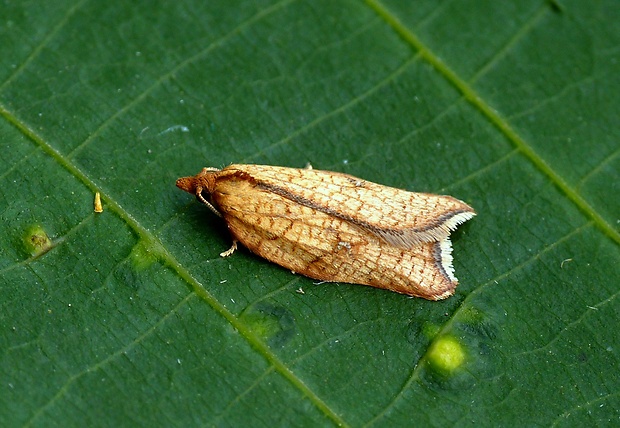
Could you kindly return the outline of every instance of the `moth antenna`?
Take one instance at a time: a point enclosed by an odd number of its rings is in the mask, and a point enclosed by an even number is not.
[[[196,190],[196,196],[198,200],[204,204],[215,214],[219,217],[222,218],[222,216],[220,212],[209,202],[203,197],[201,193],[202,191],[202,187],[197,187]]]

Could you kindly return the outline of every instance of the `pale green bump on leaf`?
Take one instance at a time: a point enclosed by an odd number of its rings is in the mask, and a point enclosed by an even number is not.
[[[485,321],[485,317],[484,313],[479,310],[479,309],[475,307],[469,306],[469,307],[461,309],[458,314],[458,319],[463,322],[469,324],[477,324],[481,323]]]
[[[53,243],[41,225],[32,225],[24,233],[22,241],[23,242],[25,251],[32,256],[38,256],[46,252],[53,247]]]
[[[429,340],[433,340],[432,339],[439,334],[441,328],[437,325],[430,322],[424,322],[423,326],[422,327],[422,332]]]
[[[260,337],[264,341],[275,347],[281,347],[294,337],[296,330],[295,320],[293,315],[287,308],[266,302],[258,302],[247,309],[243,312],[240,318],[256,336]]]
[[[256,335],[264,339],[268,338],[275,334],[279,329],[278,321],[275,317],[256,312],[242,316],[243,321],[247,324],[250,330]]]
[[[154,263],[164,258],[165,251],[159,242],[151,239],[142,238],[134,247],[131,253],[131,260],[133,265],[136,270],[142,270],[149,267]]]
[[[428,353],[428,361],[434,369],[445,374],[451,374],[463,364],[465,360],[465,352],[463,346],[455,337],[449,335],[440,336],[432,345]]]

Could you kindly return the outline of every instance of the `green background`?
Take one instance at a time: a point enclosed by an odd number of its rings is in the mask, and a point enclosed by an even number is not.
[[[381,0],[90,1],[4,2],[0,6],[0,349],[0,426],[308,426],[341,424],[351,426],[471,425],[606,426],[620,423],[620,292],[620,9],[616,0],[415,1]],[[235,162],[336,170],[395,187],[453,195],[473,205],[479,214],[453,234],[456,276],[461,280],[454,297],[432,303],[368,287],[345,284],[317,284],[240,250],[227,260],[218,256],[231,245],[224,223],[173,184],[177,177],[196,173],[204,166],[222,167]],[[464,362],[452,371],[437,367],[438,342],[463,353]],[[93,213],[93,192],[102,192],[105,212]]]

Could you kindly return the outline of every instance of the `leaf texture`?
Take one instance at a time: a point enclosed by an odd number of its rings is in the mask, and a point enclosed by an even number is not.
[[[0,142],[0,294],[0,426],[410,426],[412,420],[422,425],[518,425],[603,426],[618,422],[620,334],[612,325],[619,311],[620,243],[620,132],[616,124],[620,113],[620,9],[615,1],[535,0],[508,2],[221,0],[205,2],[103,2],[66,0],[52,3],[6,2],[0,7]],[[224,223],[173,186],[176,179],[207,166],[222,167],[234,163],[303,167],[308,161],[317,169],[338,171],[397,188],[457,196],[474,207],[479,215],[452,234],[459,287],[453,297],[441,302],[428,302],[376,289],[345,284],[315,284],[241,250],[225,260],[218,255],[231,244]],[[94,192],[100,192],[104,212],[93,212]]]

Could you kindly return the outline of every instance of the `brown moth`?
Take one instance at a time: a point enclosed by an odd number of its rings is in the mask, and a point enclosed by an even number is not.
[[[475,215],[473,208],[454,197],[410,192],[377,184],[342,173],[316,170],[257,165],[231,165],[223,169],[205,168],[197,175],[177,179],[176,186],[192,194],[226,222],[233,238],[233,247],[220,255],[227,256],[233,253],[238,241],[254,253],[295,272],[322,281],[362,284],[432,300],[440,300],[452,295],[458,282],[454,275],[449,235],[452,230]]]

